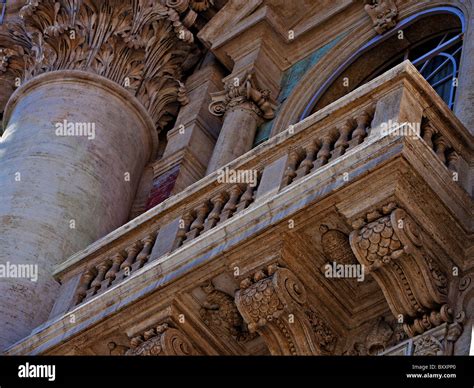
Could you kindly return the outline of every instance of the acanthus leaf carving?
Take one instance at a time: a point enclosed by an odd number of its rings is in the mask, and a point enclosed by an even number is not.
[[[193,34],[185,27],[177,10],[161,3],[142,0],[56,0],[30,1],[20,11],[20,17],[9,24],[6,32],[0,34],[0,74],[13,79],[20,79],[22,83],[42,73],[59,70],[78,70],[91,72],[107,78],[124,87],[144,105],[159,129],[163,128],[176,114],[181,104],[187,103],[186,91],[181,81],[182,73],[196,61],[198,51]]]

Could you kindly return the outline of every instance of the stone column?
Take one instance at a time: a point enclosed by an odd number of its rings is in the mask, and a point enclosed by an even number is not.
[[[47,318],[59,285],[51,277],[53,266],[126,222],[141,172],[158,144],[154,124],[141,104],[115,83],[100,76],[76,71],[58,71],[44,74],[23,85],[11,98],[5,113],[5,130],[0,145],[0,180],[2,188],[2,200],[0,204],[0,263],[37,265],[39,271],[36,283],[24,278],[5,278],[0,281],[0,292],[3,297],[0,306],[0,320],[3,326],[0,335],[0,347],[28,334],[31,329]]]
[[[138,8],[133,0],[115,1],[103,0],[70,5],[70,1],[44,2],[28,2],[20,11],[21,18],[13,20],[7,31],[0,31],[0,75],[2,80],[21,85],[8,102],[4,116],[5,131],[0,146],[2,200],[0,204],[0,264],[32,269],[39,268],[36,281],[3,272],[0,282],[0,350],[29,334],[32,329],[46,320],[53,304],[58,286],[51,275],[54,267],[69,256],[125,223],[144,167],[156,155],[158,132],[174,118],[181,104],[187,102],[180,76],[185,63],[192,66],[196,59],[193,53],[193,35],[181,22],[177,11],[158,2],[147,2]]]
[[[212,101],[209,107],[212,114],[219,115],[224,115],[223,125],[221,130],[207,169],[207,175],[240,156],[252,148],[253,143],[258,126],[265,120],[274,118],[275,103],[271,100],[269,91],[260,89],[256,83],[252,73],[247,73],[242,80],[237,77],[228,77],[225,83],[225,87],[224,91],[211,94]]]

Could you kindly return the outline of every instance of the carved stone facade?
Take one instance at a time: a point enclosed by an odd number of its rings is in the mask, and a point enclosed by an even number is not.
[[[3,122],[0,143],[0,295],[0,351],[6,354],[154,356],[187,355],[464,355],[470,353],[474,306],[473,182],[474,148],[472,7],[471,1],[330,0],[293,2],[277,0],[34,0],[12,2],[0,27],[0,111]],[[426,74],[431,65],[422,61],[450,54],[457,68],[441,87]],[[449,33],[433,50],[431,42]]]

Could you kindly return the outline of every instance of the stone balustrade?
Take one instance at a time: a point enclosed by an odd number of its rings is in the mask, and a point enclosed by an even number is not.
[[[225,166],[228,173],[253,172],[257,178],[256,182],[236,182],[231,179],[222,179],[222,169],[214,172],[180,193],[172,197],[71,257],[57,268],[55,275],[62,285],[62,293],[51,314],[51,318],[57,317],[137,274],[153,260],[165,260],[166,256],[207,235],[221,226],[225,226],[229,219],[237,217],[263,199],[293,187],[305,178],[324,168],[330,168],[335,161],[358,152],[364,148],[366,143],[391,134],[382,128],[388,122],[417,124],[421,127],[420,140],[424,141],[446,168],[457,173],[460,185],[468,189],[469,183],[465,178],[472,158],[470,142],[467,131],[410,63],[405,62],[376,79],[291,127]]]

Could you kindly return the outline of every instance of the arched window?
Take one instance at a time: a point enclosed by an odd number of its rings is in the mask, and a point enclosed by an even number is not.
[[[453,7],[437,7],[416,14],[402,21],[390,31],[381,36],[377,36],[358,50],[337,69],[317,91],[299,119],[304,118],[366,83],[407,59],[411,61],[451,109],[454,107],[461,56],[465,24],[464,17],[461,11]]]
[[[2,24],[5,16],[6,10],[6,0],[0,0],[0,24]]]

